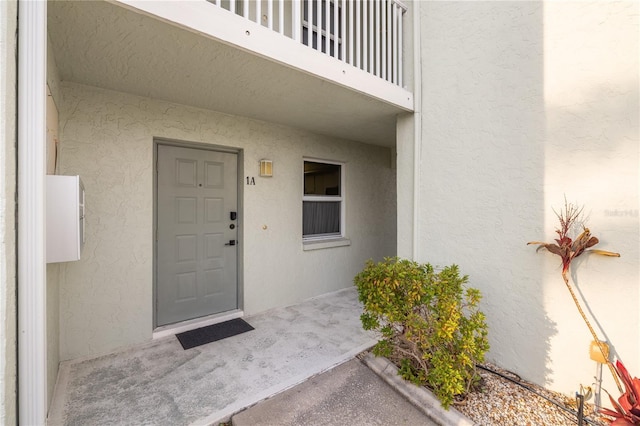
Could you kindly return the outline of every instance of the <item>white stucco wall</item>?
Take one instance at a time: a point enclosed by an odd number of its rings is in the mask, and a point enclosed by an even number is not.
[[[365,260],[395,254],[395,176],[391,166],[390,149],[319,136],[294,129],[145,98],[62,82],[59,106],[62,150],[60,156],[61,174],[81,174],[86,189],[86,242],[81,261],[64,264],[61,270],[60,295],[60,350],[62,360],[110,351],[115,348],[149,340],[152,332],[153,257],[152,234],[153,212],[153,141],[155,137],[239,148],[243,150],[245,176],[256,176],[256,186],[243,186],[244,252],[244,310],[247,315],[353,285],[352,278],[362,267]],[[351,240],[351,246],[303,252],[301,236],[302,169],[304,156],[346,162],[346,234]],[[263,157],[274,161],[274,178],[258,178],[258,164]]]
[[[489,359],[533,381],[570,394],[594,381],[597,366],[588,356],[590,337],[560,277],[559,258],[526,245],[527,240],[553,240],[557,221],[551,208],[561,209],[566,194],[567,200],[584,205],[588,226],[601,241],[599,248],[622,252],[621,259],[585,256],[575,264],[574,274],[602,338],[607,337],[618,355],[637,376],[640,370],[639,265],[638,239],[639,235],[638,38],[638,2],[421,2],[422,129],[418,227],[419,259],[439,265],[457,263],[484,295],[483,308],[489,320],[491,348]],[[615,391],[605,368],[605,387]]]
[[[547,240],[551,239],[557,221],[550,208],[562,206],[564,194],[571,201],[585,205],[585,223],[601,241],[597,248],[619,252],[619,259],[596,256],[579,258],[572,276],[583,294],[599,335],[609,341],[616,357],[621,359],[635,376],[640,376],[640,215],[640,135],[639,131],[640,105],[639,99],[640,5],[636,0],[627,2],[558,3],[550,2],[544,9],[546,142],[545,147],[545,226],[543,231]],[[556,259],[545,256],[545,304],[550,318],[558,323],[558,333],[551,338],[549,355],[558,374],[553,383],[567,389],[571,383],[586,382],[595,374],[594,363],[584,354],[591,337],[573,307],[567,291],[558,282],[559,276]],[[618,393],[605,372],[605,387]]]
[[[16,296],[15,219],[16,167],[15,157],[16,153],[16,56],[17,1],[2,1],[0,5],[0,424],[9,425],[17,423],[16,378],[16,317]]]

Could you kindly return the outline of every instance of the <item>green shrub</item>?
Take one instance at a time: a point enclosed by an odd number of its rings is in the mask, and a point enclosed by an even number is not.
[[[468,276],[460,276],[457,265],[450,266],[437,273],[431,265],[395,258],[388,258],[378,264],[368,261],[365,268],[354,278],[364,310],[361,319],[364,329],[380,331],[382,337],[373,349],[374,355],[387,357],[399,364],[399,375],[415,384],[426,385],[431,389],[447,409],[457,395],[465,395],[479,380],[475,365],[484,361],[484,354],[489,348],[485,315],[477,309],[481,297],[480,290],[466,287]]]

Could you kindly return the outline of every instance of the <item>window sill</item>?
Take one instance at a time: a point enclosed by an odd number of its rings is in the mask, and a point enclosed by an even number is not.
[[[307,251],[338,247],[349,246],[351,245],[351,241],[347,238],[339,237],[340,238],[325,239],[317,240],[303,241],[303,251]]]

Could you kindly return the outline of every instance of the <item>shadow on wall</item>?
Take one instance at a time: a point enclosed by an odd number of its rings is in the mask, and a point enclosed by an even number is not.
[[[571,279],[583,297],[580,301],[601,339],[610,340],[615,357],[619,354],[631,372],[639,370],[640,338],[637,327],[640,321],[637,305],[639,298],[638,194],[639,184],[638,164],[640,139],[638,134],[639,86],[638,61],[639,35],[637,2],[546,2],[544,15],[545,99],[546,128],[544,169],[546,214],[545,241],[551,240],[558,221],[550,208],[561,209],[565,195],[569,202],[584,207],[585,224],[600,241],[597,248],[621,253],[622,258],[610,258],[593,255],[580,256],[572,266]],[[589,345],[592,337],[577,311],[562,281],[556,256],[540,256],[545,258],[543,269],[546,312],[558,326],[550,348],[554,371],[552,384],[555,389],[567,393],[575,391],[579,384],[589,385],[599,380],[598,365],[589,357]],[[613,391],[616,387],[606,369],[602,374],[604,388]]]
[[[580,91],[575,96],[581,100],[563,98],[565,104],[550,105],[547,110],[549,146],[547,150],[547,186],[566,193],[568,200],[584,206],[583,222],[601,242],[594,248],[621,253],[621,258],[609,258],[591,254],[579,257],[571,265],[571,282],[586,313],[600,339],[608,342],[612,355],[610,359],[621,359],[633,371],[638,368],[638,327],[640,316],[637,308],[640,292],[638,288],[640,249],[638,242],[640,231],[638,189],[638,159],[640,155],[637,111],[640,107],[638,95],[638,77],[634,80],[595,81],[592,89]],[[597,370],[594,363],[584,356],[588,349],[584,339],[573,344],[573,353],[580,361],[569,359],[558,360],[559,368]],[[572,320],[580,316],[568,296],[563,302],[568,317]],[[549,285],[556,284],[563,287],[559,272],[548,267]],[[561,325],[561,339],[571,339],[575,333]],[[607,370],[603,374],[607,390],[615,389],[608,374]],[[563,194],[553,193],[558,208]],[[580,332],[586,332],[586,326],[580,324]],[[636,59],[635,76],[638,70]],[[562,318],[556,311],[555,317]]]
[[[487,359],[534,382],[545,384],[551,375],[549,353],[551,339],[557,332],[556,324],[547,316],[544,297],[543,260],[526,246],[527,237],[542,234],[545,222],[544,174],[545,170],[544,31],[544,4],[539,2],[421,2],[422,132],[420,211],[420,260],[440,265],[459,263],[462,272],[470,276],[470,285],[480,289],[483,295],[482,309],[487,316],[491,348]]]

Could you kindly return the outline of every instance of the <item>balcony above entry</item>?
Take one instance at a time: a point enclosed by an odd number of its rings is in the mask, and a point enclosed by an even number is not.
[[[159,1],[116,0],[91,2],[53,2],[48,4],[48,33],[60,77],[65,81],[162,100],[283,125],[333,137],[389,147],[396,145],[396,117],[414,111],[413,76],[411,42],[403,47],[403,41],[411,38],[411,26],[402,24],[413,15],[413,3],[405,12],[399,3],[391,1],[334,0],[298,1],[275,0],[249,1]]]
[[[238,0],[208,0],[212,4],[288,37],[307,46],[399,86],[403,86],[403,23],[406,6],[397,0],[272,0],[260,1]]]

